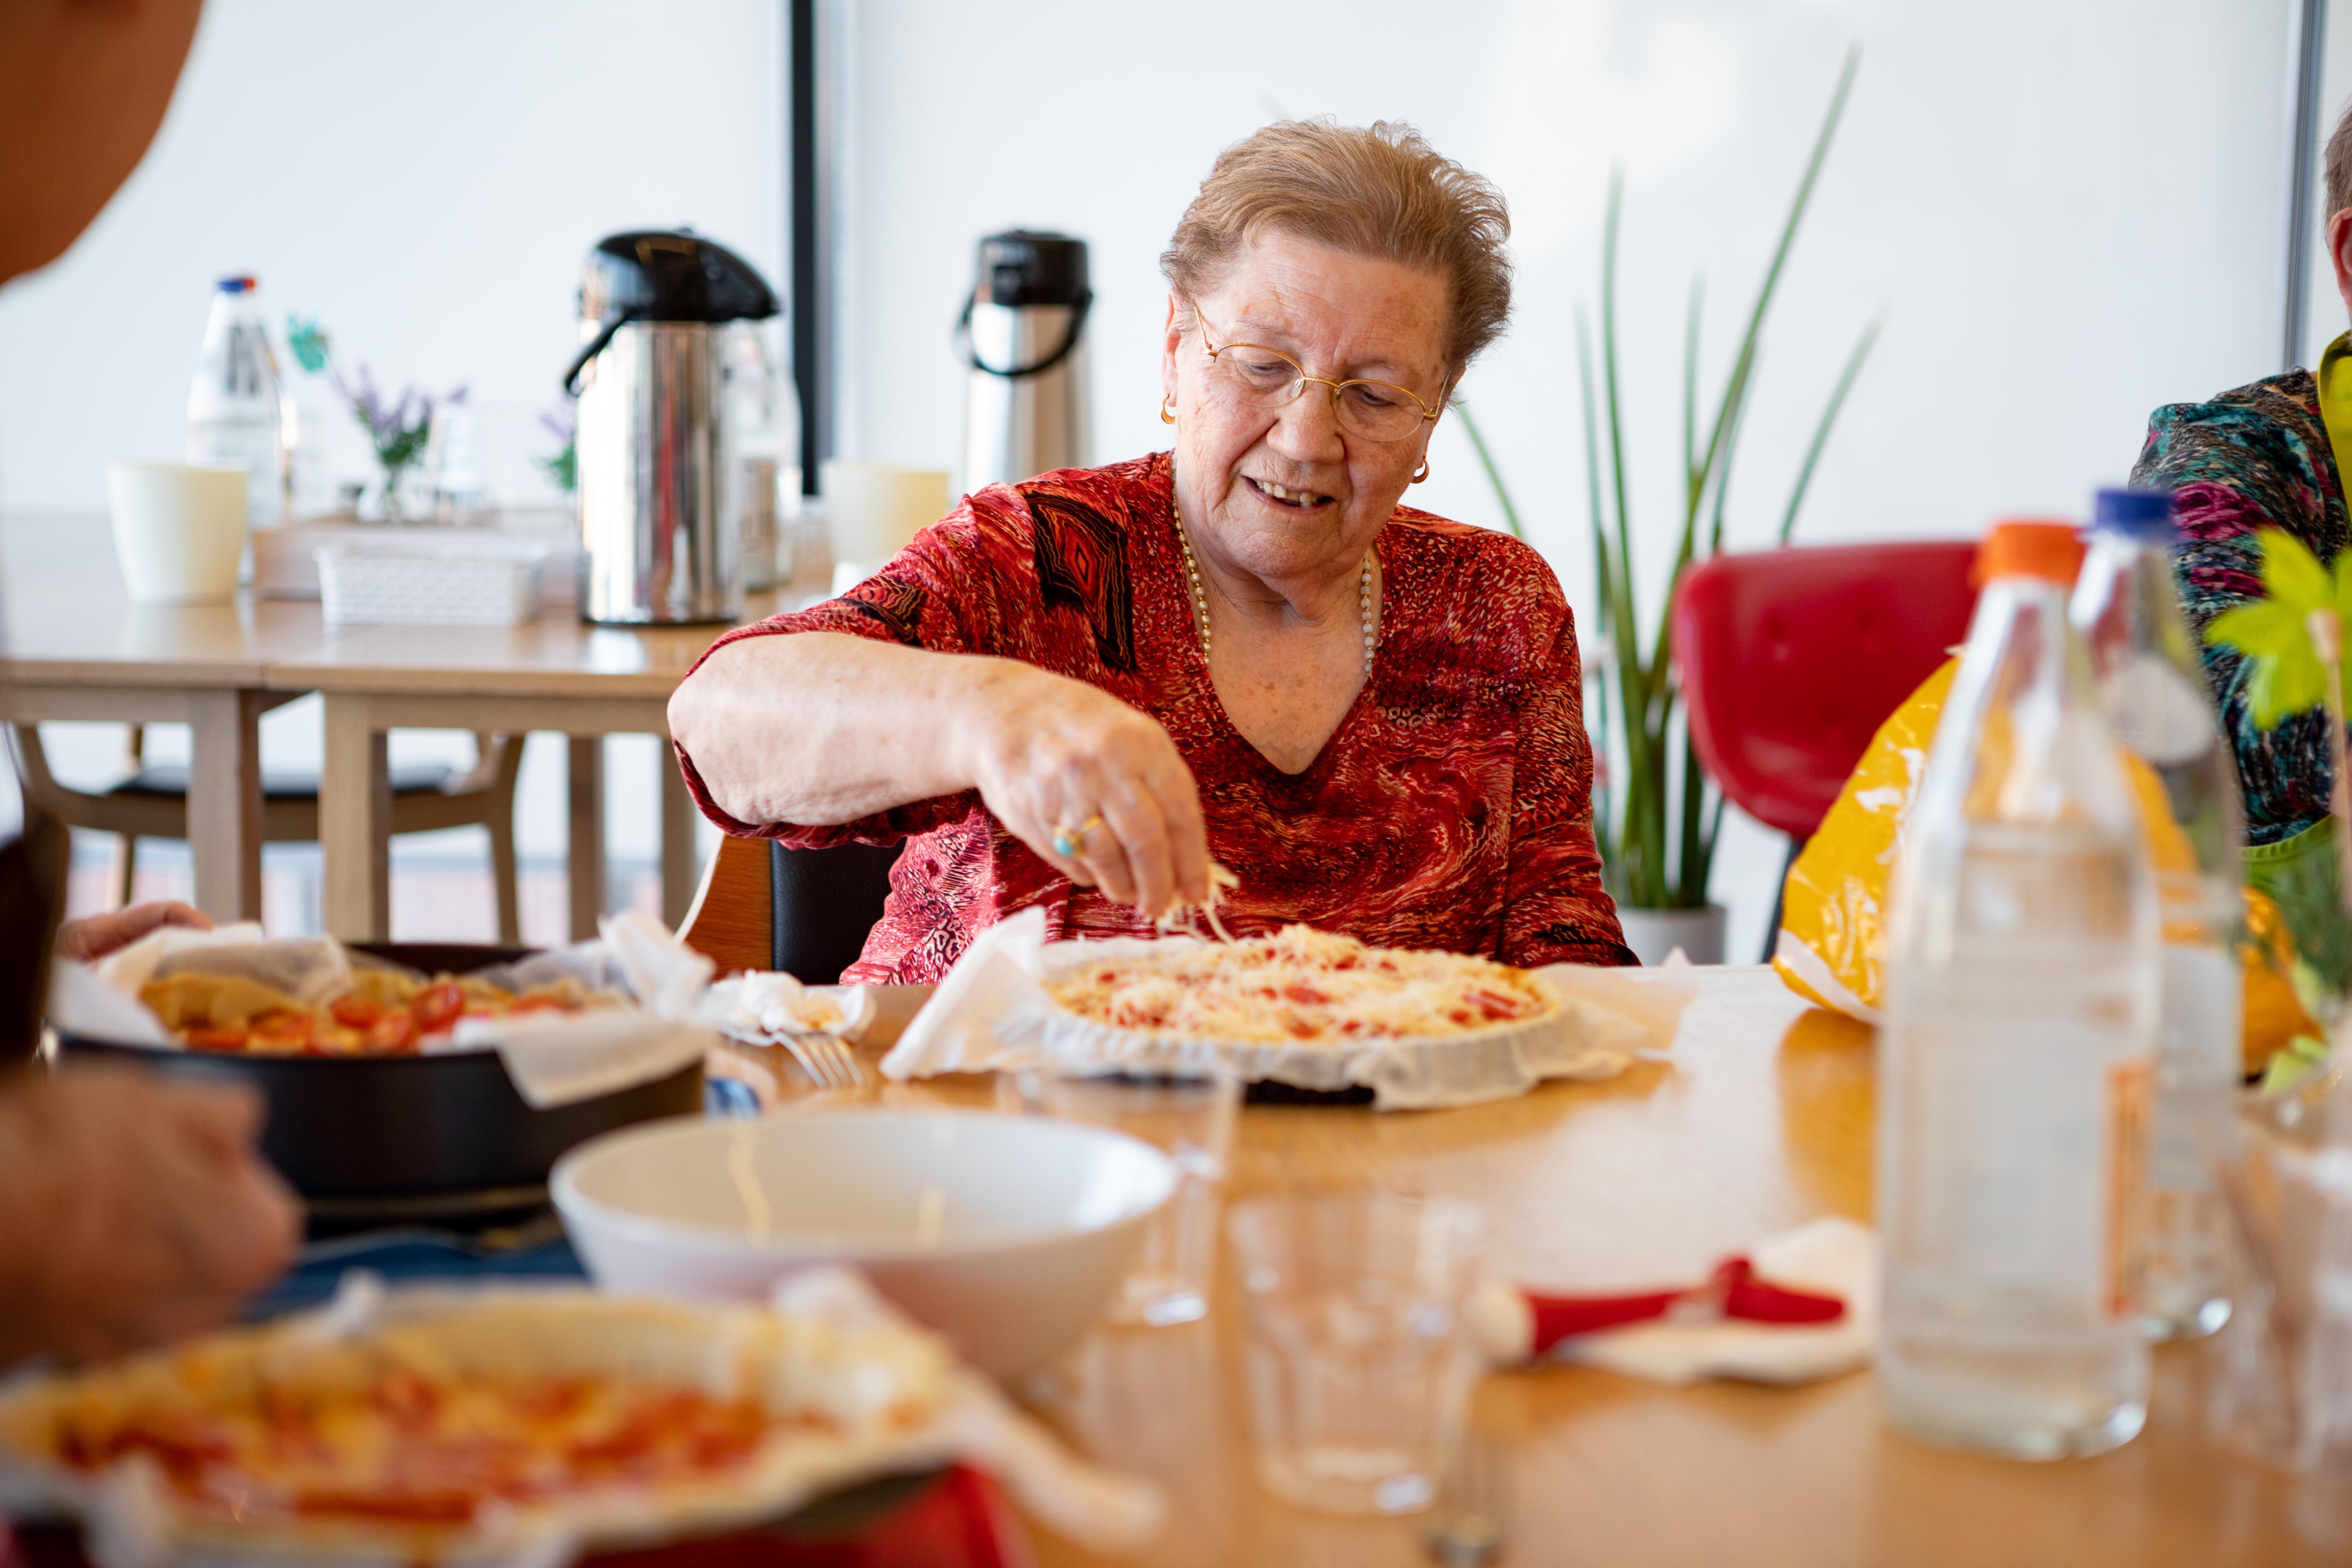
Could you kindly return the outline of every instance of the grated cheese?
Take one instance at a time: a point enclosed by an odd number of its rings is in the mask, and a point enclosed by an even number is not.
[[[1447,952],[1370,948],[1355,939],[1295,923],[1272,935],[1086,965],[1047,987],[1056,1003],[1080,1016],[1135,1030],[1233,1041],[1333,1045],[1380,1038],[1456,1035],[1544,1016],[1561,1005],[1548,984],[1529,973],[1482,958]],[[1213,886],[1210,919],[1221,889]]]

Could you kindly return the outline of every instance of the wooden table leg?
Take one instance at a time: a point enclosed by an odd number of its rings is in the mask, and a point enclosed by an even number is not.
[[[656,736],[660,745],[658,770],[660,773],[662,919],[674,931],[681,927],[690,910],[699,880],[699,858],[696,851],[697,825],[700,818],[667,737]]]
[[[389,837],[391,808],[387,733],[377,727],[366,695],[329,692],[325,697],[324,750],[320,804],[320,829],[322,856],[322,918],[327,932],[345,941],[385,941],[389,935]]]
[[[602,755],[603,737],[574,735],[568,738],[569,858],[568,871],[572,940],[583,941],[594,938],[605,899],[606,875]]]
[[[262,914],[262,797],[257,718],[268,702],[266,694],[249,690],[198,690],[188,695],[192,752],[187,797],[188,834],[193,864],[195,904],[216,921],[258,920]]]

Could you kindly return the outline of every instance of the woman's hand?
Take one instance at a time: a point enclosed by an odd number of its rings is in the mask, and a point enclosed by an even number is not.
[[[68,1068],[47,1078],[23,1073],[0,1089],[0,1366],[37,1352],[86,1361],[166,1341],[224,1322],[246,1298],[283,1272],[299,1238],[299,1210],[290,1192],[254,1152],[263,1105],[242,1086],[173,1083],[129,1068]]]
[[[1155,719],[1090,685],[1012,661],[991,661],[963,738],[964,763],[985,805],[1013,835],[1079,885],[1098,887],[1108,897],[1154,917],[1205,901],[1208,892],[1208,854],[1196,784],[1174,742]],[[1053,844],[1058,829],[1077,837],[1076,855],[1062,855]]]
[[[213,929],[212,920],[194,908],[177,901],[160,901],[130,907],[111,913],[65,921],[60,925],[56,944],[57,956],[91,963],[164,926],[174,926],[204,931]]]
[[[742,639],[721,647],[674,692],[668,706],[669,731],[722,812],[742,823],[843,824],[910,803],[973,791],[1013,836],[1066,876],[1155,916],[1208,897],[1208,849],[1196,786],[1177,746],[1155,720],[1095,687],[1010,658],[941,653],[844,634],[814,632]],[[1080,839],[1068,857],[1053,847],[1060,829]]]

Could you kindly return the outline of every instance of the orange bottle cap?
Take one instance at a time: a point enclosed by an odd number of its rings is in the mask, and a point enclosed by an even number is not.
[[[2074,523],[2035,520],[2005,520],[1997,522],[1979,546],[1973,574],[1979,584],[2007,576],[2032,576],[2071,586],[2086,552]]]

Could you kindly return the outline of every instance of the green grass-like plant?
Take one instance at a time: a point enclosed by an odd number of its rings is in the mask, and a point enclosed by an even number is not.
[[[1578,357],[1600,615],[1585,646],[1598,648],[1598,712],[1587,717],[1596,737],[1595,830],[1611,893],[1622,904],[1645,909],[1704,908],[1724,802],[1709,786],[1678,710],[1666,615],[1643,617],[1634,586],[1632,523],[1624,449],[1627,420],[1620,388],[1617,294],[1622,189],[1622,169],[1612,177],[1604,227],[1600,314],[1600,385],[1596,397],[1591,341],[1584,310],[1578,310]],[[1849,53],[1754,301],[1721,395],[1703,423],[1699,416],[1699,363],[1703,285],[1695,278],[1687,319],[1683,369],[1680,530],[1667,585],[1667,605],[1694,562],[1722,549],[1729,475],[1754,384],[1762,331],[1795,239],[1848,100],[1860,61],[1857,49]],[[1875,319],[1863,330],[1843,368],[1806,451],[1778,528],[1778,542],[1787,544],[1829,435],[1880,330]],[[1468,406],[1454,404],[1513,535],[1524,538],[1520,518]]]

